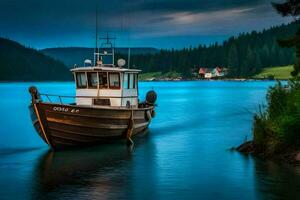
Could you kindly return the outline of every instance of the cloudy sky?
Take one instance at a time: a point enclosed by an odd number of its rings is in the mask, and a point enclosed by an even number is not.
[[[180,48],[191,45],[195,46],[201,43],[208,44],[222,41],[230,36],[254,30],[261,30],[270,26],[288,22],[289,19],[285,19],[279,16],[273,9],[270,4],[271,0],[28,0],[24,1],[16,0],[0,0],[0,36],[11,38],[31,47],[37,48],[75,46],[93,46],[95,35],[95,8],[98,4],[99,12],[99,30],[102,34],[109,32],[118,38],[117,42],[118,46],[144,46],[162,48]]]

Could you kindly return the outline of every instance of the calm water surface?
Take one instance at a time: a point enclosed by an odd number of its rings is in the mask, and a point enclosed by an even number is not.
[[[157,116],[152,122],[149,132],[145,136],[136,138],[134,148],[131,153],[124,144],[116,144],[62,152],[50,152],[47,147],[41,140],[32,127],[27,107],[30,99],[27,89],[30,85],[37,85],[40,90],[45,93],[56,93],[68,95],[74,95],[74,87],[72,83],[0,83],[0,199],[102,199],[242,199],[297,199],[300,195],[300,170],[296,168],[271,162],[266,162],[228,150],[230,147],[239,145],[246,137],[250,139],[253,112],[257,110],[259,104],[265,102],[266,89],[275,82],[210,82],[203,81],[199,82],[158,82],[140,83],[140,95],[144,100],[145,92],[153,88],[158,94]]]

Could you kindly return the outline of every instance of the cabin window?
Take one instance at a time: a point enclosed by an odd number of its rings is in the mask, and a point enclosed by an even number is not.
[[[109,87],[112,89],[119,89],[120,87],[120,77],[119,73],[109,73]]]
[[[129,84],[129,88],[132,89],[133,89],[135,84],[134,83],[134,74],[130,73],[132,74],[129,74],[130,78],[128,79],[130,79]]]
[[[128,77],[129,74],[125,73],[124,76],[123,83],[123,87],[124,89],[128,89],[129,84],[128,83],[129,80],[128,79],[129,75]]]
[[[137,74],[134,74],[133,88],[136,89],[137,87]]]
[[[87,86],[87,82],[86,73],[84,72],[79,72],[75,74],[77,75],[76,76],[77,88],[86,88]]]
[[[99,72],[99,87],[102,88],[108,88],[107,73],[105,72]]]
[[[91,88],[97,88],[98,84],[98,80],[97,73],[95,72],[89,72],[91,73],[87,73],[88,79],[88,87]]]
[[[131,78],[130,74],[128,74],[127,87],[127,89],[130,89],[130,78]]]

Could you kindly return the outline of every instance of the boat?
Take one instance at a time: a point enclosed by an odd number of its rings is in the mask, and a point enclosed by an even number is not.
[[[115,58],[114,46],[111,38],[107,36],[101,44],[99,48],[96,46],[94,56],[94,63],[90,60],[86,59],[81,67],[75,65],[71,71],[74,76],[74,80],[76,87],[76,96],[66,96],[40,93],[35,86],[31,86],[29,90],[31,97],[31,102],[29,106],[30,114],[33,126],[39,135],[49,146],[52,150],[60,150],[75,147],[79,147],[103,144],[123,140],[129,145],[133,144],[133,137],[146,131],[152,119],[155,115],[155,110],[157,95],[153,90],[148,91],[144,101],[139,101],[138,78],[138,74],[142,71],[137,69],[130,69],[129,66],[125,67],[126,63],[125,59],[119,59],[116,66],[114,62]],[[65,99],[70,99],[66,103]],[[52,100],[55,98],[58,102]]]

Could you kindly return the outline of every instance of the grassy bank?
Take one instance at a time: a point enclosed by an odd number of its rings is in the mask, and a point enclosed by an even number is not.
[[[292,161],[296,159],[300,162],[300,82],[295,80],[289,81],[287,85],[283,85],[279,82],[268,90],[267,97],[267,107],[261,106],[259,112],[254,116],[253,133],[253,142],[247,142],[239,147],[238,150],[242,152],[251,153],[265,157],[273,158],[277,158],[283,155],[288,157],[288,160]]]
[[[262,79],[266,78],[273,77],[276,79],[277,79],[281,80],[286,79],[284,80],[289,79],[291,78],[291,74],[290,74],[293,70],[293,66],[291,65],[287,66],[285,66],[271,67],[265,68],[258,74],[253,77],[253,78]]]
[[[291,65],[287,65],[289,66],[280,66],[264,68],[259,74],[252,76],[254,77],[249,77],[247,78],[262,79],[270,79],[268,78],[282,80],[287,80],[291,78],[291,73],[293,70],[293,66]],[[139,75],[139,79],[144,81],[161,80],[172,80],[177,79],[182,76],[181,74],[174,71],[165,73],[159,72],[154,72],[144,73]]]
[[[148,72],[150,73],[145,73],[139,74],[139,80],[152,80],[156,79],[156,78],[161,76],[163,74],[160,72]]]
[[[144,73],[139,75],[139,80],[145,81],[160,80],[177,79],[179,77],[181,77],[181,74],[173,71],[174,72],[161,73],[163,72],[156,72]]]

